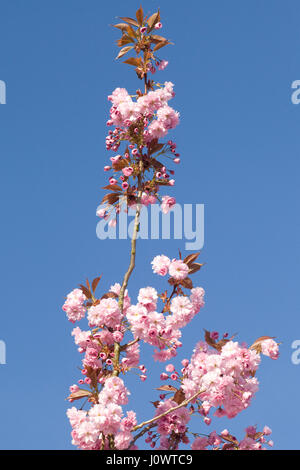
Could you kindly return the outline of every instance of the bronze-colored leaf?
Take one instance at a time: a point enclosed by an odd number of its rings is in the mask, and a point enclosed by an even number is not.
[[[139,27],[139,25],[137,21],[132,18],[128,17],[120,17],[120,19],[134,26]]]
[[[105,189],[115,191],[121,191],[122,193],[122,188],[116,184],[111,184],[113,185],[108,185],[101,188],[101,189]]]
[[[159,406],[160,402],[159,400],[153,402],[152,400],[151,402],[154,406],[156,408]]]
[[[125,45],[130,43],[134,43],[134,42],[133,38],[132,38],[127,35],[123,35],[119,40],[118,38],[117,42],[118,47],[126,46]]]
[[[236,447],[232,444],[230,443],[226,443],[228,444],[224,444],[222,447],[222,450],[234,450],[235,448]]]
[[[122,160],[118,160],[118,161],[113,163],[112,166],[114,170],[119,171],[129,165],[130,162],[129,161],[125,159],[120,159]]]
[[[150,155],[157,152],[163,148],[164,146],[164,144],[160,143],[155,143],[155,144],[149,147],[149,155]]]
[[[185,399],[185,395],[183,390],[182,389],[178,389],[180,390],[177,390],[172,399],[174,401],[178,404],[181,404]]]
[[[137,20],[140,26],[142,26],[144,17],[144,15],[143,10],[141,5],[140,8],[137,10],[136,15]]]
[[[179,281],[178,281],[171,277],[171,278],[168,279],[168,283],[171,285],[173,285],[173,286],[178,284]]]
[[[159,11],[149,17],[147,21],[148,25],[148,32],[152,31],[156,23],[158,23],[160,19],[160,15]]]
[[[118,295],[112,292],[107,292],[109,293],[104,293],[106,294],[102,295],[101,299],[114,298],[118,298]]]
[[[127,24],[125,23],[120,23],[112,26],[114,26],[114,27],[119,29],[123,31],[126,30],[127,26]]]
[[[225,436],[223,435],[221,435],[221,437],[222,439],[235,445],[238,445],[238,441],[231,435],[229,434]]]
[[[203,265],[204,264],[197,263],[193,263],[189,265],[190,269],[189,274],[193,274],[199,270],[200,270]]]
[[[141,57],[136,58],[132,57],[124,61],[124,63],[135,66],[137,66],[141,65],[142,60]]]
[[[128,36],[132,38],[132,39],[136,39],[137,37],[137,36],[133,28],[129,25],[128,24],[126,29]]]
[[[168,41],[163,41],[158,43],[157,43],[153,49],[153,51],[156,51],[169,44],[171,43]]]
[[[84,294],[88,299],[91,299],[92,297],[90,290],[85,286],[80,284],[80,286],[79,284],[80,288]]]
[[[105,195],[102,200],[102,203],[106,202],[111,205],[118,201],[118,200],[122,194],[123,193],[109,193]]]
[[[191,289],[193,288],[193,284],[191,279],[187,277],[187,278],[184,279],[180,281],[180,283],[184,288]]]
[[[194,262],[198,257],[200,254],[200,252],[196,252],[198,253],[194,253],[189,255],[185,257],[184,262],[185,264],[189,265],[189,264]]]
[[[218,345],[217,347],[216,341],[211,338],[211,335],[209,331],[208,330],[204,330],[205,332],[205,340],[208,345],[218,350],[219,350]]]
[[[92,289],[94,293],[96,289],[100,280],[101,280],[102,275],[100,276],[95,278],[92,282]]]
[[[125,46],[127,47],[123,47],[120,51],[117,57],[115,58],[117,59],[122,57],[123,56],[133,48],[133,46]]]
[[[276,337],[265,336],[261,336],[263,337],[260,337],[248,348],[251,349],[257,350],[255,351],[260,354],[262,350],[261,345],[262,342],[269,339],[273,339]]]
[[[174,387],[170,385],[164,385],[158,388],[156,388],[156,390],[163,391],[172,392],[170,391],[177,392],[177,388]]]
[[[151,42],[156,43],[163,42],[167,41],[167,39],[159,35],[151,35]]]
[[[67,398],[68,399],[77,400],[82,398],[91,396],[92,394],[91,392],[87,390],[80,389],[75,392],[71,393]]]

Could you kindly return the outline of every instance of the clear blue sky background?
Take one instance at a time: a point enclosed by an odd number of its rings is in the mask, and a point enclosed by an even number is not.
[[[7,344],[7,365],[0,365],[0,449],[71,449],[70,429],[66,416],[68,387],[79,378],[76,368],[81,359],[70,335],[72,327],[61,310],[65,295],[84,279],[103,273],[102,289],[106,290],[112,283],[120,281],[127,266],[129,241],[97,240],[95,210],[103,194],[100,188],[106,181],[101,169],[109,156],[104,147],[108,109],[107,96],[117,85],[135,90],[139,83],[130,67],[114,61],[118,32],[109,27],[117,15],[133,15],[139,3],[132,1],[101,2],[97,0],[0,0],[0,79],[7,83],[7,104],[0,106],[1,204],[1,299],[0,338]],[[185,347],[178,359],[189,355],[205,329],[234,332],[249,343],[261,335],[275,336],[282,342],[280,359],[276,362],[265,357],[259,373],[261,387],[251,407],[229,423],[225,419],[216,422],[218,432],[227,426],[240,437],[248,424],[270,425],[276,448],[299,448],[299,404],[300,367],[291,363],[291,341],[300,339],[299,318],[299,260],[300,254],[299,195],[300,106],[291,104],[291,83],[300,77],[299,1],[295,0],[264,2],[257,0],[207,0],[183,2],[144,0],[143,7],[149,13],[161,6],[164,33],[176,44],[162,50],[160,56],[169,60],[169,67],[157,79],[173,81],[176,86],[176,97],[172,104],[181,112],[181,124],[174,134],[182,156],[182,165],[177,173],[174,193],[180,203],[205,203],[205,243],[201,259],[207,264],[193,279],[207,290],[205,310],[184,330]],[[173,258],[185,242],[176,241],[143,241],[139,243],[137,269],[130,283],[130,292],[133,299],[141,285],[165,286],[151,272],[150,262],[155,255],[163,252]],[[129,379],[133,403],[140,419],[150,417],[161,365],[155,364],[152,378],[142,384],[134,374]],[[149,370],[152,366],[151,348],[146,348],[142,359]]]

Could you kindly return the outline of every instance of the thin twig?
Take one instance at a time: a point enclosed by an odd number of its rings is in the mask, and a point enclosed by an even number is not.
[[[201,394],[205,392],[205,390],[201,390],[188,399],[184,400],[183,402],[176,406],[171,408],[163,413],[153,418],[138,425],[133,428],[133,432],[141,428],[146,425],[150,424],[158,420],[172,412],[177,410],[187,405]]]

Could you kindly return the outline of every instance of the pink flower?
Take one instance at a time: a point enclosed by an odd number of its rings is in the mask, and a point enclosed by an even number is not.
[[[172,129],[176,127],[179,123],[179,113],[174,110],[174,109],[167,105],[165,105],[157,111],[157,115],[158,121],[165,129]]]
[[[116,342],[120,343],[122,341],[123,337],[123,333],[119,332],[120,331],[116,331],[113,333],[113,337]]]
[[[189,271],[189,267],[181,260],[174,260],[170,263],[169,268],[169,273],[174,279],[179,280],[185,279],[188,275]]]
[[[110,220],[108,224],[110,227],[115,227],[117,223],[117,220],[114,218]]]
[[[164,60],[163,60],[159,63],[158,68],[158,69],[162,71],[163,70],[167,67],[168,63],[168,61]]]
[[[167,196],[163,196],[162,199],[161,209],[164,214],[167,214],[172,208],[176,203],[176,201],[174,197]]]
[[[132,439],[132,435],[130,432],[126,431],[120,431],[122,432],[118,432],[114,437],[114,441],[116,449],[121,450],[127,449]]]
[[[195,439],[191,446],[192,450],[206,450],[209,444],[208,439],[203,437],[199,437]]]
[[[70,293],[69,293],[65,302],[62,308],[66,313],[69,320],[73,323],[80,320],[85,317],[86,308],[83,303],[86,301],[86,297],[80,289],[75,289]]]
[[[139,291],[138,300],[141,304],[145,306],[150,305],[156,304],[158,297],[157,291],[153,288],[151,287],[147,287],[145,288],[141,288]]]
[[[270,358],[275,360],[278,359],[279,355],[279,348],[277,343],[272,339],[266,339],[268,340],[264,340],[261,344],[262,354],[263,354],[270,357]]]
[[[132,175],[133,171],[133,168],[131,167],[126,167],[122,169],[122,171],[124,175],[124,176],[128,177]]]
[[[263,431],[264,435],[269,435],[273,432],[272,431],[268,426],[264,426]]]
[[[90,307],[88,314],[88,320],[90,325],[94,327],[94,326],[98,326],[105,325],[114,328],[114,326],[120,323],[122,319],[122,316],[118,304],[117,300],[110,298],[102,299],[98,305]]]
[[[158,255],[151,261],[153,272],[159,275],[164,276],[166,275],[171,262],[169,258],[167,256],[163,255]]]

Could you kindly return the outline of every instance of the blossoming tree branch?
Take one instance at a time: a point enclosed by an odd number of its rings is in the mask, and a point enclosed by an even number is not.
[[[181,344],[182,329],[195,318],[204,305],[204,289],[194,286],[191,277],[203,266],[197,261],[199,253],[190,254],[182,259],[180,252],[178,259],[161,253],[153,258],[152,267],[154,273],[163,278],[164,286],[160,294],[153,287],[141,286],[137,300],[132,301],[126,288],[135,267],[136,245],[142,206],[159,203],[166,214],[176,202],[174,197],[161,193],[172,188],[175,182],[173,164],[178,165],[181,160],[174,141],[167,139],[168,131],[179,125],[179,113],[168,104],[174,95],[172,82],[157,83],[153,78],[155,72],[164,70],[169,63],[156,55],[171,42],[156,32],[163,28],[159,11],[146,18],[141,6],[134,18],[124,17],[115,27],[121,31],[122,37],[116,42],[120,48],[118,60],[130,52],[135,54],[123,62],[133,67],[142,86],[131,95],[125,88],[116,88],[108,98],[111,103],[110,116],[107,125],[114,128],[107,133],[106,149],[115,153],[103,170],[111,175],[104,189],[108,191],[103,198],[104,207],[97,213],[115,226],[120,211],[127,211],[129,207],[135,209],[135,220],[128,269],[120,283],[113,284],[108,292],[99,292],[99,277],[75,289],[67,296],[63,309],[72,323],[82,320],[87,315],[89,330],[74,328],[72,334],[82,356],[81,377],[70,389],[69,402],[84,400],[79,409],[74,406],[66,411],[72,428],[72,444],[83,450],[134,449],[138,446],[170,450],[189,445],[193,449],[261,449],[273,443],[268,437],[272,431],[266,426],[260,431],[250,425],[239,440],[226,429],[219,433],[211,429],[220,416],[233,418],[250,405],[259,385],[256,373],[261,360],[261,354],[278,359],[278,345],[273,338],[266,336],[259,338],[249,347],[225,335],[207,331],[192,352],[191,357],[183,360],[177,366],[175,359]],[[153,345],[154,360],[166,363],[160,377],[152,413],[147,420],[140,422],[134,410],[124,412],[122,407],[127,404],[130,393],[126,386],[126,374],[136,368],[143,383],[147,377],[146,367],[140,363],[140,349],[146,343]],[[198,415],[198,429],[190,429],[192,415]]]

